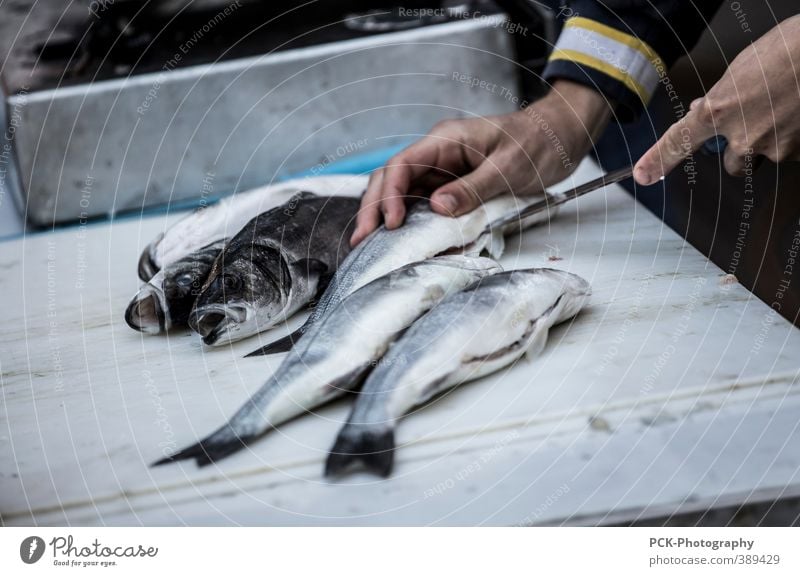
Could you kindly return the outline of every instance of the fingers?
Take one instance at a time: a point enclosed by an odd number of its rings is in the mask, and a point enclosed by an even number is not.
[[[441,139],[428,136],[407,148],[388,162],[385,168],[381,189],[382,210],[386,227],[391,230],[398,227],[402,224],[405,214],[405,199],[409,192],[413,181],[418,179],[438,167],[439,151]]]
[[[508,187],[502,175],[494,164],[487,159],[473,171],[458,179],[450,182],[436,190],[431,197],[431,208],[439,214],[451,216],[459,216],[475,209],[483,202],[501,193]]]
[[[729,145],[725,150],[723,159],[726,172],[733,176],[743,176],[748,168],[752,168],[752,154],[742,154]]]
[[[390,160],[385,167],[381,188],[381,209],[386,227],[391,230],[399,227],[403,222],[405,214],[405,197],[409,190],[413,174],[413,169],[408,163],[407,155]]]
[[[648,150],[635,165],[634,172],[634,178],[640,185],[649,185],[654,183],[673,169],[687,157],[701,147],[706,140],[716,134],[712,116],[707,100],[702,99],[692,103],[690,110],[685,117],[672,125],[653,147]]]
[[[370,234],[380,223],[380,202],[381,184],[383,176],[383,170],[377,170],[371,174],[367,189],[362,197],[359,211],[357,215],[355,228],[350,240],[351,246],[355,246]]]
[[[405,216],[405,199],[413,181],[437,166],[439,140],[428,136],[410,146],[389,160],[385,167],[373,173],[362,201],[355,230],[351,238],[351,246],[356,245],[378,227],[382,217],[387,228],[394,229],[401,225]]]

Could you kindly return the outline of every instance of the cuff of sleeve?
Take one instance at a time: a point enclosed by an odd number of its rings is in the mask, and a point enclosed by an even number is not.
[[[637,116],[651,99],[666,69],[660,57],[643,41],[609,26],[581,17],[575,17],[567,20],[544,72],[544,78],[548,80],[558,77],[567,78],[593,87],[622,106],[627,115]]]

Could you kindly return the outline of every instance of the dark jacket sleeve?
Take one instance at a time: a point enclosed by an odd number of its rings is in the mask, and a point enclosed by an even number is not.
[[[722,0],[574,0],[555,8],[557,16],[563,27],[544,72],[544,79],[550,82],[558,78],[565,78],[594,87],[615,103],[618,114],[622,120],[634,119],[642,112],[674,62],[693,47],[720,5]]]

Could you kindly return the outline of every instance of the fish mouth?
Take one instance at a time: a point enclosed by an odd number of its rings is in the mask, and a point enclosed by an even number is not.
[[[149,334],[156,334],[165,331],[168,327],[168,316],[163,293],[155,287],[149,284],[143,287],[134,297],[129,304],[125,313],[125,320],[130,327],[138,331]]]
[[[247,310],[245,306],[227,305],[212,305],[197,309],[195,309],[192,313],[189,319],[189,326],[202,337],[203,341],[206,345],[215,345],[230,327],[240,324],[246,320],[247,316]]]

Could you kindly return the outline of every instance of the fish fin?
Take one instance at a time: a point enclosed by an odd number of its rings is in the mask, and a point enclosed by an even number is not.
[[[494,259],[500,259],[505,250],[505,238],[500,228],[494,227],[489,234],[486,250]]]
[[[290,351],[299,338],[305,333],[306,328],[305,324],[293,332],[266,345],[246,355],[245,357],[251,357],[269,355]]]
[[[378,429],[362,425],[347,424],[340,432],[328,456],[325,467],[325,475],[328,477],[340,475],[348,469],[361,463],[366,471],[370,472],[383,477],[388,477],[392,471],[394,450],[395,446],[393,428],[389,427]]]
[[[536,322],[536,326],[533,327],[533,332],[529,340],[529,343],[526,349],[525,354],[526,359],[530,361],[537,357],[542,351],[547,343],[549,332],[549,328],[546,322],[545,323],[541,317]]]
[[[329,266],[320,260],[313,258],[303,258],[293,262],[292,266],[315,273],[321,276],[325,275],[329,273]]]
[[[535,321],[531,327],[529,336],[525,344],[526,348],[525,353],[526,359],[531,360],[540,354],[544,348],[548,340],[549,330],[560,313],[563,307],[563,294],[556,301],[546,312]]]
[[[183,460],[194,459],[199,467],[204,467],[234,453],[247,446],[249,442],[256,437],[248,435],[238,436],[230,426],[226,425],[208,437],[172,455],[159,460],[150,466],[154,467]]]

